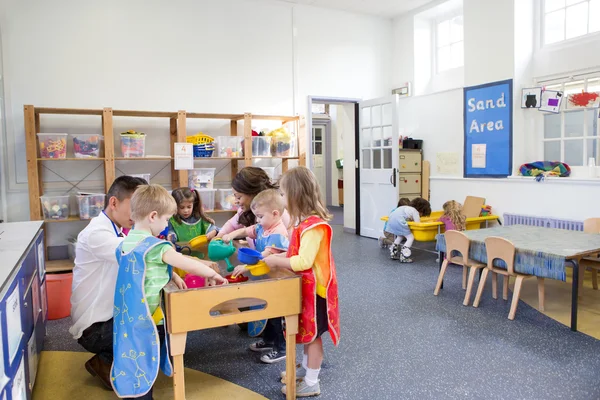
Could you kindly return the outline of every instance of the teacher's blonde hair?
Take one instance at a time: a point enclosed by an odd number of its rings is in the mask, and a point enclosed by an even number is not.
[[[307,168],[300,166],[287,171],[280,180],[280,187],[285,192],[287,200],[287,210],[290,215],[290,221],[292,225],[300,222],[302,218],[315,215],[326,221],[331,220],[332,216],[328,211],[324,204],[318,182],[313,172]]]

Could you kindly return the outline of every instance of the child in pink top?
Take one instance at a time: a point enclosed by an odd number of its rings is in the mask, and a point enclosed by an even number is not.
[[[462,213],[462,205],[454,200],[451,200],[444,203],[443,208],[444,213],[438,220],[439,222],[443,222],[445,227],[445,231],[453,230],[462,231],[466,230],[466,224],[464,215]]]

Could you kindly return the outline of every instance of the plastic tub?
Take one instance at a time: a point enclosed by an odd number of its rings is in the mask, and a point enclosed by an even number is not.
[[[241,147],[242,138],[237,136],[216,136],[217,151],[218,157],[230,157],[232,158],[237,157],[241,157],[242,154]]]
[[[272,138],[271,145],[271,155],[275,157],[291,157],[295,156],[295,150],[297,140],[295,134],[292,133],[290,137],[280,137],[276,136]]]
[[[41,196],[41,200],[43,213],[45,219],[60,220],[68,219],[70,214],[69,201],[70,195],[64,196]]]
[[[70,316],[71,305],[70,300],[72,288],[72,281],[73,275],[71,271],[67,273],[50,273],[46,275],[48,306],[48,320],[54,320],[64,318]]]
[[[270,148],[272,137],[266,136],[252,136],[252,157],[267,157],[271,156],[271,150]],[[244,155],[243,140],[242,142],[242,155]]]
[[[196,168],[198,169],[189,170],[188,180],[188,184],[189,188],[194,189],[213,189],[213,185],[215,173],[215,168]]]
[[[217,189],[217,196],[216,205],[217,209],[222,210],[237,210],[238,207],[235,203],[235,198],[233,193],[233,189]]]
[[[102,144],[103,136],[92,134],[79,134],[77,135],[73,135],[73,144],[74,154],[76,158],[96,158],[100,156],[100,151]]]
[[[144,179],[149,185],[150,183],[151,174],[128,174],[128,176],[140,178]]]
[[[87,220],[97,216],[101,213],[104,208],[105,202],[105,194],[91,194],[89,195],[81,195],[77,196],[78,203],[79,207],[79,216],[81,220]]]
[[[64,133],[37,133],[38,139],[40,155],[41,158],[45,158],[62,159],[66,158],[67,150],[67,140],[68,134]]]
[[[121,147],[122,157],[129,158],[137,158],[145,156],[145,141],[146,135],[143,133],[139,133],[135,132],[133,133],[127,132],[125,133],[121,133]]]
[[[215,206],[215,194],[217,190],[215,189],[197,189],[201,199],[203,211],[210,211],[214,210]]]

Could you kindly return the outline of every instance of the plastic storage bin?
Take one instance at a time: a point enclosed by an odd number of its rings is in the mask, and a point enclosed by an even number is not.
[[[213,189],[213,185],[215,172],[215,168],[199,168],[197,169],[189,170],[188,179],[188,184],[189,188],[194,189]]]
[[[267,157],[271,156],[271,150],[270,148],[272,137],[266,136],[253,136],[252,139],[252,157]],[[244,155],[243,140],[242,142],[242,155]]]
[[[238,136],[216,136],[217,157],[228,157],[232,158],[237,157],[241,157],[242,154],[241,147],[242,138]]]
[[[76,158],[96,158],[100,156],[100,152],[102,145],[103,136],[99,135],[89,134],[80,134],[76,135],[73,135],[73,144],[74,154]]]
[[[235,203],[235,198],[233,193],[233,189],[217,189],[217,196],[216,205],[217,209],[222,210],[237,210],[238,207]]]
[[[54,273],[46,275],[47,287],[48,309],[48,320],[54,320],[64,318],[70,316],[71,305],[70,300],[72,289],[72,282],[73,274],[70,272],[66,273]]]
[[[149,174],[128,174],[128,176],[140,178],[144,179],[149,185],[150,183],[151,174],[147,173]]]
[[[215,189],[198,189],[198,193],[200,194],[202,205],[203,210],[206,211],[211,211],[215,209],[215,195],[217,190]]]
[[[87,220],[97,216],[101,213],[104,208],[105,200],[105,194],[92,194],[88,195],[78,195],[77,197],[79,208],[79,216],[81,220]]]
[[[40,157],[42,158],[65,159],[67,152],[67,140],[68,134],[64,133],[37,133],[38,138]]]
[[[295,134],[274,136],[273,135],[271,143],[271,155],[275,157],[291,157],[295,156],[296,148],[297,138]]]
[[[137,158],[145,156],[145,140],[146,136],[144,133],[130,132],[120,133],[121,137],[121,147],[122,157],[129,158]]]
[[[50,220],[50,219],[57,220],[63,220],[68,218],[70,214],[69,201],[70,195],[64,196],[41,196],[42,210],[43,210],[44,218]]]

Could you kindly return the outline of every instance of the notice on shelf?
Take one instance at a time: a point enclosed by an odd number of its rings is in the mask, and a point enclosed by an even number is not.
[[[24,357],[22,357],[17,371],[15,376],[13,380],[12,389],[12,400],[27,400],[27,393],[24,364]]]
[[[486,144],[472,144],[472,168],[486,168]]]
[[[194,168],[193,144],[189,143],[174,143],[174,170],[189,170]]]
[[[6,314],[8,350],[11,362],[11,364],[17,354],[22,335],[21,309],[19,291],[19,286],[17,285],[12,292],[6,299]]]

